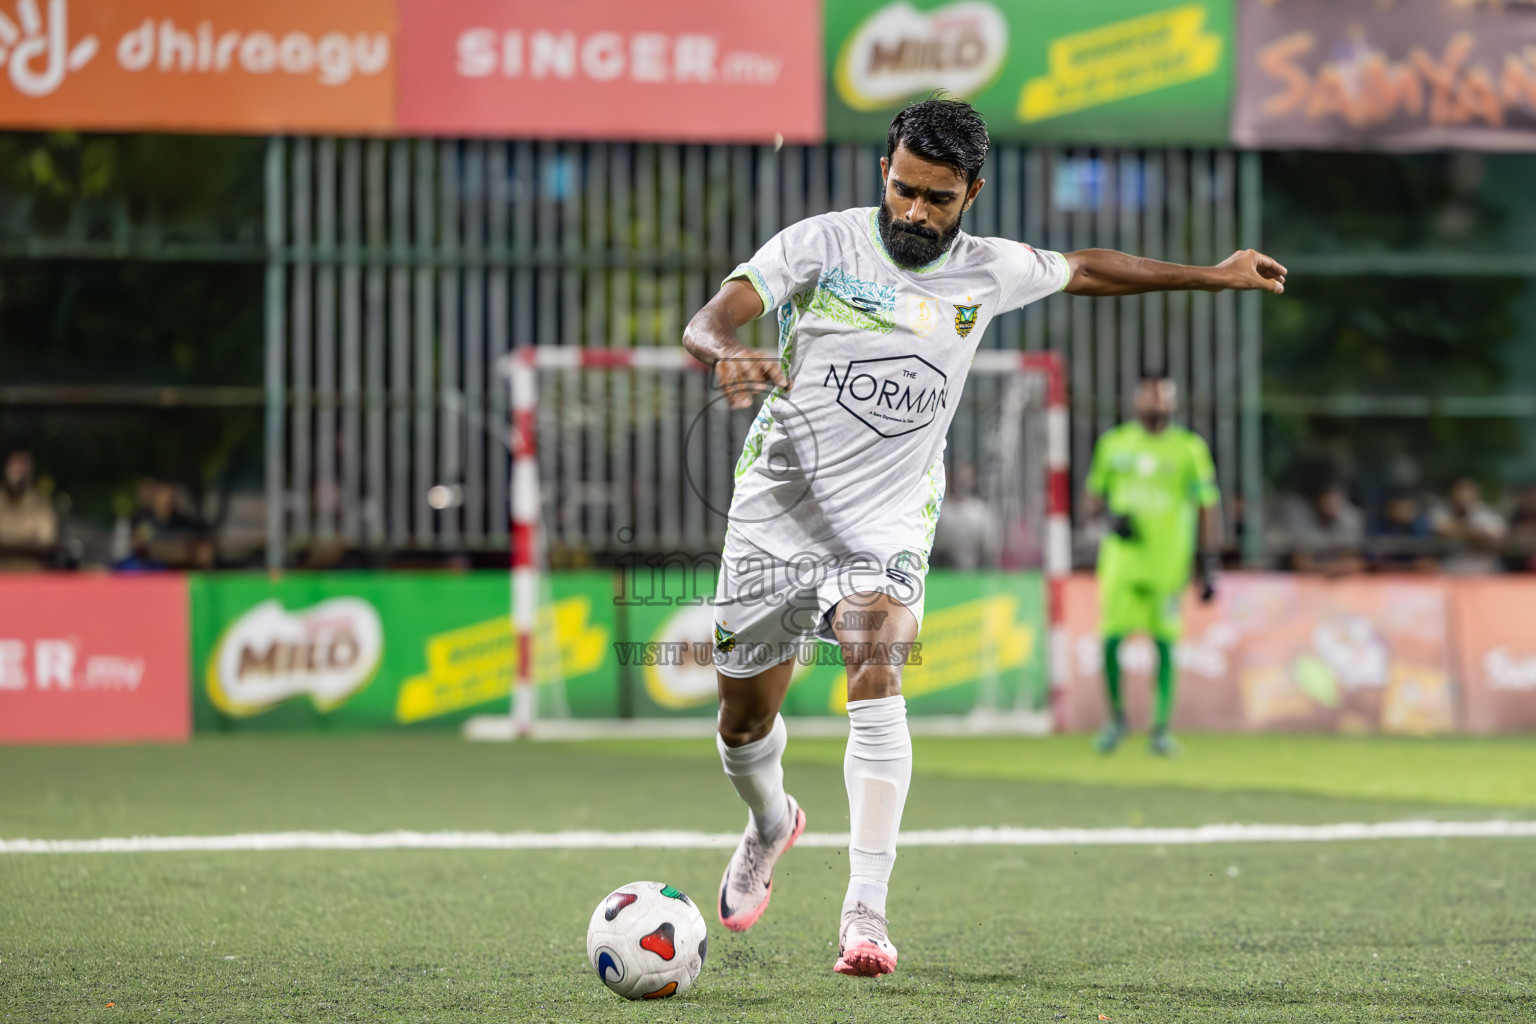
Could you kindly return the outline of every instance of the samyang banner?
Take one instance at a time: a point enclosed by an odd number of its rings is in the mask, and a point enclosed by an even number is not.
[[[1458,677],[1464,698],[1466,731],[1476,733],[1536,731],[1536,638],[1530,627],[1530,609],[1536,605],[1536,581],[1518,576],[1505,577],[1463,578],[1451,581],[1453,624],[1458,650]]]
[[[939,88],[973,103],[986,118],[993,139],[1118,144],[1164,143],[1225,144],[1231,96],[1232,0],[1097,0],[1093,3],[1031,4],[986,0],[843,0],[826,4],[827,132],[830,141],[882,142],[893,113]]]
[[[1458,731],[1459,721],[1449,591],[1443,581],[1430,577],[1361,577],[1332,580],[1299,574],[1239,573],[1223,578],[1217,602],[1202,606],[1189,590],[1184,598],[1185,634],[1176,651],[1179,685],[1173,723],[1176,729],[1231,731],[1373,732],[1418,735]],[[1064,589],[1070,682],[1058,709],[1067,730],[1096,730],[1106,719],[1097,580],[1078,575]],[[1141,728],[1148,719],[1156,655],[1150,642],[1140,637],[1121,646],[1118,657],[1127,679],[1128,716]]]
[[[1236,144],[1251,147],[1424,150],[1450,148],[1485,150],[1536,150],[1536,2],[1516,0],[1495,3],[1470,0],[1397,0],[1385,4],[1360,0],[1243,0],[1240,15],[1240,60],[1232,131]]]

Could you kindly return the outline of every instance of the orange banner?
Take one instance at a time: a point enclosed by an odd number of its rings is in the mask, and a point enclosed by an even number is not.
[[[1532,611],[1536,606],[1536,580],[1525,578],[1482,578],[1452,581],[1453,624],[1458,650],[1458,677],[1463,694],[1465,729],[1479,733],[1536,730],[1536,632],[1532,628]]]
[[[1186,634],[1176,653],[1180,682],[1173,724],[1179,728],[1236,731],[1291,730],[1424,734],[1453,731],[1458,723],[1448,628],[1450,598],[1444,582],[1382,576],[1336,581],[1282,574],[1236,574],[1223,578],[1219,600],[1209,607],[1186,599]],[[1066,619],[1070,637],[1071,683],[1061,706],[1068,729],[1096,729],[1106,718],[1096,579],[1077,576],[1067,585]],[[1132,724],[1146,724],[1156,655],[1149,641],[1137,640],[1123,644],[1120,654]]]
[[[0,124],[15,128],[266,132],[273,131],[369,133],[389,131],[394,123],[395,4],[390,0],[264,0],[256,4],[229,0],[12,0],[14,7],[0,7]]]

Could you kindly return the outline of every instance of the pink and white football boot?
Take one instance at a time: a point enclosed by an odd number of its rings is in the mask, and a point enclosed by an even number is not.
[[[840,930],[839,957],[833,968],[835,972],[849,976],[872,977],[893,973],[896,968],[898,954],[896,948],[889,940],[887,919],[862,901],[844,913]]]
[[[806,816],[793,797],[785,795],[789,806],[782,835],[769,842],[760,835],[754,823],[749,821],[742,837],[727,866],[720,888],[718,907],[719,920],[727,929],[740,932],[748,930],[761,918],[771,900],[773,871],[779,857],[790,848],[806,829]]]

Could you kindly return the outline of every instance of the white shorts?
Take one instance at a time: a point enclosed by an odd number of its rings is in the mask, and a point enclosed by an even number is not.
[[[803,648],[820,640],[834,644],[833,611],[844,617],[858,615],[860,601],[855,595],[882,593],[906,607],[914,616],[921,631],[927,559],[916,559],[907,551],[882,560],[872,554],[806,556],[788,562],[728,536],[714,600],[714,665],[721,674],[735,678],[749,677],[791,658],[807,656]],[[853,628],[875,628],[873,623]]]

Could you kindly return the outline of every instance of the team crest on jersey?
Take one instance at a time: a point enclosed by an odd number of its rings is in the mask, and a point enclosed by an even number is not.
[[[976,325],[980,303],[972,305],[953,304],[956,311],[954,323],[957,335],[962,338],[966,338]]]
[[[939,304],[935,298],[927,296],[908,296],[907,317],[909,327],[918,338],[925,338],[933,332],[937,325]]]

